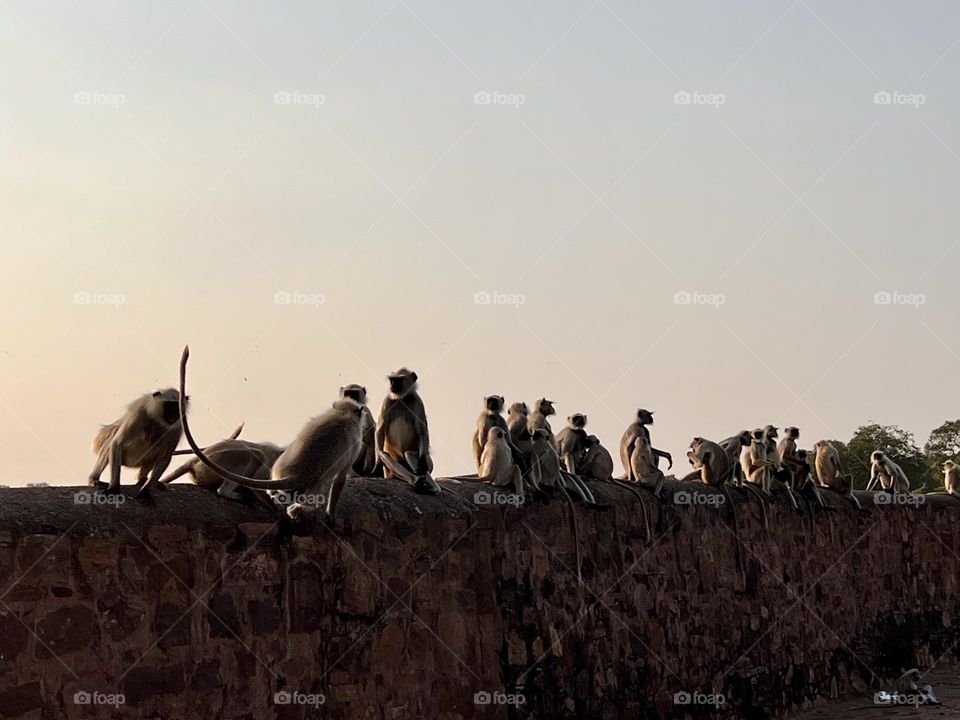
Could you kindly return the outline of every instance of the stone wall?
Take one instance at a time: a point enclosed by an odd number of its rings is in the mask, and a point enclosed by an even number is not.
[[[477,507],[474,486],[458,486],[438,497],[421,497],[395,481],[351,481],[332,528],[293,529],[264,510],[245,508],[189,486],[174,486],[149,507],[128,496],[121,506],[74,503],[75,488],[0,489],[0,716],[36,720],[68,718],[397,718],[574,718],[773,717],[846,693],[868,693],[871,676],[896,674],[907,665],[930,666],[957,643],[960,502],[938,497],[919,507],[879,506],[864,492],[862,513],[831,495],[831,510],[799,515],[781,499],[768,505],[766,523],[757,499],[733,489],[737,522],[708,487],[684,498],[687,487],[673,483],[663,504],[608,485],[597,489],[616,506],[606,513],[562,504]],[[675,693],[724,694],[723,707],[675,705]],[[582,574],[578,583],[573,517],[577,518]]]

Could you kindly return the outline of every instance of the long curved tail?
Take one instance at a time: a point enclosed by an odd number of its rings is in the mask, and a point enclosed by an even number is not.
[[[179,379],[180,385],[179,409],[181,421],[188,444],[199,460],[209,467],[224,480],[231,481],[246,488],[266,490],[300,490],[302,484],[295,483],[293,478],[282,478],[278,480],[260,480],[239,475],[219,465],[210,459],[199,446],[193,437],[188,424],[186,409],[186,369],[189,356],[189,345],[184,348],[181,358]]]

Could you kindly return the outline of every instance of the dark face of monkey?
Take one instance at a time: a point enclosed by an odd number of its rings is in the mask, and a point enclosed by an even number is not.
[[[877,462],[882,462],[883,460],[883,453],[878,451],[875,451],[872,455],[872,460],[876,461]]]
[[[587,416],[578,413],[573,415],[568,419],[572,428],[580,429],[584,428],[587,422]]]
[[[799,438],[800,434],[799,429],[794,427],[789,427],[786,431],[789,437],[794,440]]]
[[[599,444],[599,438],[594,435],[589,435],[584,441],[585,446],[588,448],[593,447]]]
[[[764,429],[765,437],[768,439],[774,439],[779,437],[778,428],[773,426],[768,426]]]
[[[800,461],[806,461],[807,457],[807,451],[805,450],[798,450],[797,452],[797,456]]]
[[[172,425],[179,421],[179,403],[177,402],[166,400],[163,404],[163,411],[162,416],[165,423]]]
[[[645,409],[638,409],[637,414],[637,421],[641,424],[646,425],[654,424],[653,411],[649,411]]]
[[[158,414],[164,423],[168,425],[173,425],[179,421],[179,394],[176,390],[172,390],[157,391],[152,394],[153,401],[159,404]],[[187,397],[185,402],[189,403],[189,397]],[[157,412],[157,410],[152,411]]]
[[[395,373],[388,376],[390,387],[390,392],[394,395],[402,398],[414,388],[417,378],[416,373],[405,369],[401,369]]]
[[[486,409],[491,412],[498,413],[502,412],[505,401],[502,396],[488,396],[485,400]]]
[[[553,401],[548,400],[542,397],[536,404],[536,410],[545,416],[550,416],[555,414],[555,410],[553,405]]]
[[[341,388],[341,397],[351,399],[360,404],[365,404],[366,400],[366,388],[358,385],[352,385]]]
[[[752,434],[752,438],[755,440],[761,440],[761,441],[765,439],[765,434],[763,430],[755,430]]]

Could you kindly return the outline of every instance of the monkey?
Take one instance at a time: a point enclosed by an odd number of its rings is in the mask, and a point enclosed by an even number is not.
[[[672,469],[673,462],[672,457],[669,453],[653,448],[651,444],[649,431],[646,426],[654,423],[653,412],[642,408],[637,411],[636,420],[628,427],[621,439],[620,450],[621,459],[625,472],[625,479],[636,483],[638,479],[634,474],[632,462],[637,437],[643,437],[649,450],[653,457],[653,467],[657,469],[660,457],[666,458],[668,462],[668,470]]]
[[[860,502],[853,493],[853,480],[848,476],[844,475],[839,453],[834,445],[825,440],[821,440],[814,444],[816,474],[821,487],[825,487],[841,494],[850,500],[857,509],[862,509]]]
[[[554,406],[554,402],[545,398],[541,398],[535,402],[533,412],[528,415],[528,429],[532,436],[537,429],[543,429],[548,432],[549,442],[559,454],[559,446],[549,421],[548,418],[556,414]]]
[[[567,471],[572,474],[578,474],[578,465],[582,460],[583,455],[586,450],[585,443],[588,434],[584,429],[587,423],[587,415],[576,413],[568,417],[568,425],[559,432],[556,436],[559,454]]]
[[[770,482],[772,478],[772,468],[776,466],[767,457],[767,449],[766,434],[763,429],[753,430],[751,444],[743,449],[740,456],[740,462],[746,482],[760,486],[765,495],[770,496]]]
[[[472,445],[474,457],[479,474],[483,474],[480,470],[482,455],[486,442],[489,430],[493,428],[501,428],[504,432],[504,439],[511,451],[513,462],[519,467],[522,474],[527,474],[529,467],[527,463],[525,454],[514,441],[507,422],[502,416],[505,401],[502,396],[494,395],[484,398],[484,409],[477,420],[472,440]],[[525,437],[521,436],[521,442],[529,442],[529,434]]]
[[[285,449],[271,443],[259,443],[237,440],[232,438],[214,444],[203,451],[219,465],[239,475],[260,480],[270,480],[271,468]],[[240,487],[234,483],[223,480],[218,474],[198,459],[194,457],[179,468],[158,481],[164,486],[189,473],[195,485],[229,499],[244,501],[254,500],[260,503],[273,507],[273,503],[264,492]]]
[[[509,433],[507,429],[498,427],[491,427],[487,433],[477,477],[465,476],[456,476],[452,479],[487,483],[501,487],[512,485],[515,493],[522,496],[526,493],[520,468],[513,461],[513,454],[508,442]]]
[[[510,407],[508,412],[507,423],[510,436],[512,442],[520,448],[521,440],[525,439],[532,442],[532,433],[529,432],[528,423],[529,410],[525,402],[515,402]]]
[[[629,466],[631,479],[652,491],[655,496],[660,497],[664,483],[664,473],[658,469],[654,452],[646,436],[639,432],[633,439]]]
[[[578,465],[581,477],[588,480],[608,481],[612,479],[614,468],[614,462],[610,453],[600,442],[596,435],[588,435],[584,440],[584,452]]]
[[[951,460],[946,460],[943,465],[945,477],[944,482],[946,493],[956,497],[960,497],[960,467]]]
[[[777,440],[779,436],[779,429],[772,425],[766,425],[763,430],[766,458],[771,463],[768,474],[768,481],[770,488],[774,485],[783,486],[794,509],[799,512],[799,506],[789,484],[792,478],[791,467],[786,467],[781,457]],[[788,430],[795,431],[797,438],[800,431],[796,428],[789,428]]]
[[[110,465],[110,483],[104,492],[113,494],[120,491],[121,466],[139,469],[137,487],[141,495],[148,495],[150,486],[157,482],[169,466],[182,434],[182,427],[179,409],[179,395],[176,389],[168,388],[143,395],[128,406],[123,416],[116,422],[103,426],[94,439],[92,445],[93,452],[97,454],[96,463],[88,478],[90,487],[97,488],[103,471]],[[184,406],[190,400],[185,397]]]
[[[576,551],[576,568],[578,582],[582,582],[582,560],[577,517],[573,502],[568,493],[562,476],[559,456],[550,441],[552,434],[547,428],[538,428],[532,432],[531,473],[543,487],[559,490],[569,507]]]
[[[375,442],[376,422],[367,404],[367,391],[365,387],[357,384],[351,384],[340,388],[340,398],[352,399],[363,407],[362,414],[362,433],[363,447],[352,467],[353,474],[359,477],[367,477],[372,473],[376,465],[376,451]]]
[[[732,468],[732,478],[737,486],[742,486],[743,482],[742,468],[739,460],[742,448],[751,444],[752,440],[752,436],[749,431],[743,430],[738,434],[722,440],[719,444],[727,454]]]
[[[880,451],[874,451],[871,456],[871,474],[866,490],[871,491],[878,481],[884,491],[896,494],[910,494],[910,484],[906,475],[900,466],[894,462],[884,453]]]
[[[338,399],[326,412],[308,422],[293,441],[280,455],[272,466],[269,480],[250,478],[224,468],[208,457],[193,438],[186,416],[186,373],[190,346],[186,346],[181,357],[179,411],[184,433],[189,444],[200,460],[223,479],[247,488],[259,490],[288,490],[304,492],[304,501],[294,503],[287,508],[287,515],[296,520],[317,509],[319,499],[326,496],[326,518],[331,521],[346,482],[347,476],[362,448],[362,427],[363,406],[349,398]]]
[[[376,448],[379,467],[383,466],[383,476],[388,479],[396,477],[410,483],[417,492],[429,494],[438,494],[442,491],[431,475],[433,471],[433,462],[430,456],[429,432],[425,408],[417,390],[418,375],[407,368],[401,368],[388,376],[390,390],[388,396],[384,399],[376,426]]]
[[[801,449],[795,449],[793,456],[797,463],[792,472],[791,481],[792,489],[803,495],[808,495],[812,497],[819,507],[823,508],[827,507],[819,488],[817,484],[813,482],[810,476],[811,472],[811,468],[808,460],[808,451]]]
[[[691,481],[697,479],[708,485],[718,486],[729,481],[732,475],[732,467],[728,453],[718,444],[700,437],[696,437],[691,442],[691,449],[687,455],[694,470],[682,478],[683,481]]]

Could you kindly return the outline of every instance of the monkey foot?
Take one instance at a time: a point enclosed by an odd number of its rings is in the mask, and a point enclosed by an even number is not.
[[[418,477],[413,487],[416,492],[422,494],[427,494],[436,495],[441,493],[441,488],[430,475],[423,475]]]

